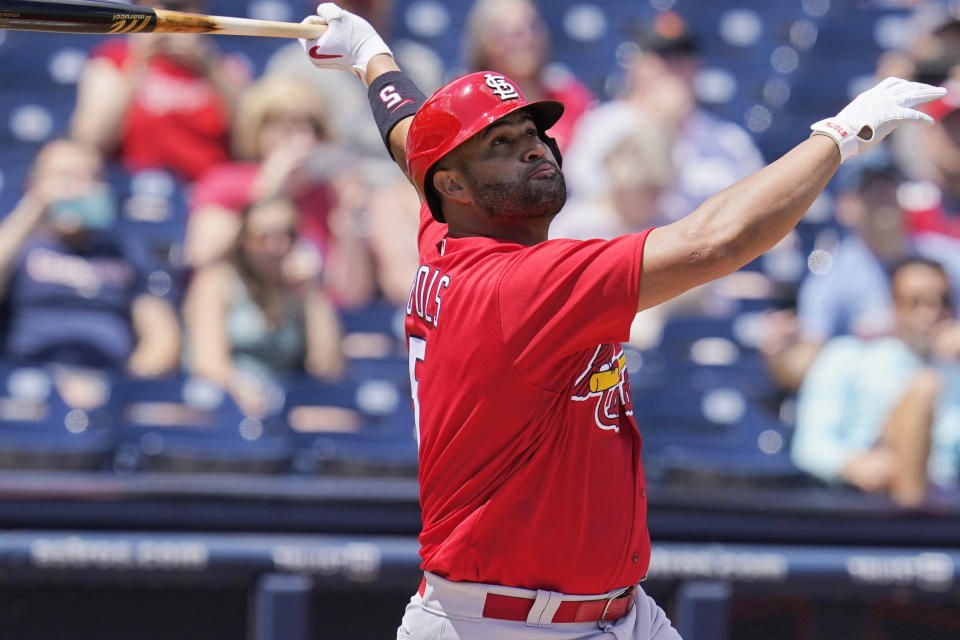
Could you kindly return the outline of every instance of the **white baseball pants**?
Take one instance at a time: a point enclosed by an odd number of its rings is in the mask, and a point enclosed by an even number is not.
[[[397,634],[399,640],[681,640],[680,636],[659,606],[637,586],[635,604],[625,616],[613,622],[550,623],[560,602],[566,600],[593,600],[615,595],[616,591],[609,594],[590,596],[572,596],[546,591],[535,591],[474,583],[452,582],[427,572],[424,595],[415,594],[408,605]],[[524,622],[484,618],[481,616],[487,592],[535,599],[529,618]]]

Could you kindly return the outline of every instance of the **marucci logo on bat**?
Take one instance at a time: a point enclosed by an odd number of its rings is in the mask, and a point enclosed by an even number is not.
[[[144,29],[150,22],[151,16],[145,16],[141,18],[140,16],[130,16],[133,20],[121,19],[114,24],[107,32],[111,34],[132,33],[136,33]]]

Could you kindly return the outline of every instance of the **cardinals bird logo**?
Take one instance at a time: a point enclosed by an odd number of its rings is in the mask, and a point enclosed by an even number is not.
[[[592,398],[597,398],[595,417],[597,426],[604,430],[619,431],[619,419],[621,410],[627,415],[633,415],[632,402],[627,384],[626,369],[626,357],[620,345],[604,344],[598,347],[586,368],[578,377],[574,386],[574,392],[571,399],[575,401],[586,401]]]

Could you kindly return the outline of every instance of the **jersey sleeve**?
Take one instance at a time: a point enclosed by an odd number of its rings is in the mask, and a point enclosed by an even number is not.
[[[552,389],[560,361],[583,350],[605,343],[626,341],[638,306],[643,249],[650,230],[609,240],[550,240],[523,251],[506,267],[498,288],[501,330],[506,348],[518,372],[531,382]]]

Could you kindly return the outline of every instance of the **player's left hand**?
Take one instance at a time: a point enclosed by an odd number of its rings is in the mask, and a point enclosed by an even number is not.
[[[302,22],[312,24],[325,24],[329,27],[320,38],[311,40],[299,39],[312,64],[319,68],[329,68],[355,72],[361,79],[365,77],[367,65],[374,56],[381,54],[393,54],[381,37],[365,19],[342,9],[333,3],[321,3],[317,9],[317,16],[306,17]]]
[[[941,97],[946,93],[947,89],[891,77],[859,95],[833,118],[828,118],[810,125],[813,132],[830,136],[838,145],[843,161],[875,145],[903,122],[918,122],[930,125],[935,121],[930,116],[915,109],[919,105]]]

